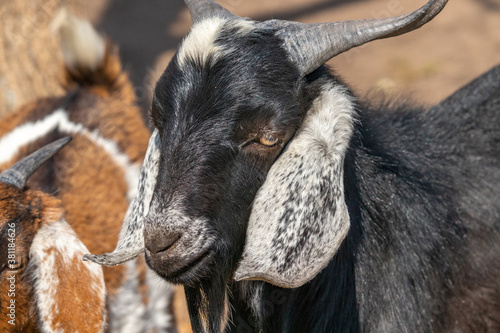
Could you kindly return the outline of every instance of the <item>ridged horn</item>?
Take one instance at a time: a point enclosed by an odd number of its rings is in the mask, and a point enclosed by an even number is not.
[[[361,20],[314,24],[307,24],[278,20],[273,20],[262,23],[278,29],[277,35],[282,38],[292,60],[299,68],[302,75],[307,75],[335,56],[352,48],[374,40],[397,36],[419,28],[434,18],[447,4],[448,0],[432,0],[412,13],[390,18]]]
[[[198,22],[208,17],[222,17],[236,19],[234,18],[240,19],[239,17],[231,13],[216,3],[212,0],[184,0],[187,6],[191,15],[193,22]]]
[[[23,189],[28,179],[42,164],[53,156],[69,142],[73,139],[70,137],[64,137],[49,144],[39,149],[16,163],[11,167],[0,174],[0,182],[12,185],[21,190]]]

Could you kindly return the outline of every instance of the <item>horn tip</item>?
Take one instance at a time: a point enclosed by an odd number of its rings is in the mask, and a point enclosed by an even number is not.
[[[94,263],[98,264],[102,266],[108,266],[106,267],[115,266],[121,264],[125,262],[134,259],[144,251],[139,251],[137,252],[131,252],[119,253],[121,252],[106,253],[101,255],[87,254],[83,255],[83,261],[90,261]]]
[[[89,261],[98,264],[102,266],[113,266],[118,264],[117,262],[116,264],[112,263],[109,259],[109,255],[108,254],[98,255],[89,254],[85,254],[83,257],[83,261]]]
[[[64,137],[56,141],[56,142],[60,142],[62,146],[63,146],[70,142],[71,140],[72,142],[73,137],[71,136],[66,136],[68,137]]]

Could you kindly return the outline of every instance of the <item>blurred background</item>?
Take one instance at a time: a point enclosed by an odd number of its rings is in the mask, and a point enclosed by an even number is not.
[[[63,93],[57,81],[62,62],[57,40],[50,34],[50,23],[59,8],[66,7],[79,16],[90,20],[99,30],[119,45],[122,60],[134,83],[138,100],[146,116],[155,82],[165,68],[180,42],[189,30],[191,23],[189,13],[181,0],[0,0],[0,116],[35,98]],[[409,98],[425,106],[438,102],[466,83],[500,62],[500,0],[451,0],[441,14],[429,24],[414,32],[392,39],[376,41],[338,56],[329,63],[359,96],[384,96]],[[259,20],[272,18],[301,21],[306,23],[395,16],[412,11],[424,4],[426,0],[218,0],[222,5],[236,14]],[[186,313],[180,300],[177,305],[182,332],[189,332]]]
[[[50,33],[50,24],[54,14],[60,7],[66,7],[95,24],[101,32],[113,39],[119,46],[124,65],[129,72],[136,88],[136,94],[146,114],[156,79],[163,71],[191,24],[190,17],[182,0],[0,0],[0,115],[26,102],[40,96],[60,93],[60,89],[54,77],[58,76],[61,61],[57,41]],[[413,100],[428,105],[439,101],[469,81],[500,62],[500,0],[451,0],[441,14],[429,24],[414,32],[395,38],[377,41],[345,53],[332,60],[330,64],[362,98],[369,92],[371,96],[383,93],[389,96],[411,96]],[[273,18],[312,22],[384,17],[398,15],[409,12],[424,4],[426,0],[218,0],[221,4],[236,14],[259,20]]]

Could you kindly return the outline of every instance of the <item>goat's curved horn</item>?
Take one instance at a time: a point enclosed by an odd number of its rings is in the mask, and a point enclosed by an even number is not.
[[[216,3],[212,0],[185,0],[186,5],[187,5],[192,18],[192,22],[198,22],[208,17],[213,16],[231,18],[239,18],[239,17],[231,13]]]
[[[284,45],[288,50],[293,62],[298,65],[302,75],[307,75],[335,56],[352,48],[374,40],[397,36],[417,29],[434,18],[445,6],[448,0],[431,0],[425,5],[412,13],[390,18],[338,22],[315,24],[307,24],[277,20],[263,22],[279,29],[278,34],[284,41]]]
[[[12,185],[22,190],[30,176],[46,161],[53,156],[71,140],[71,137],[64,137],[41,148],[16,163],[11,167],[0,174],[0,182]]]

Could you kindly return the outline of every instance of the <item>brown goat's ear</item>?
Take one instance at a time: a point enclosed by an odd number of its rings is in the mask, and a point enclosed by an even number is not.
[[[313,278],[325,267],[332,258],[345,237],[349,228],[350,221],[344,198],[343,175],[343,166],[345,153],[352,134],[354,109],[348,94],[343,87],[325,85],[308,112],[301,127],[286,149],[273,165],[263,185],[259,190],[254,201],[247,231],[247,237],[242,259],[235,274],[235,280],[263,280],[278,286],[289,288],[299,287]]]
[[[122,225],[117,246],[113,252],[100,255],[86,254],[83,260],[88,260],[106,266],[114,266],[135,258],[144,251],[144,218],[148,213],[158,173],[161,143],[158,131],[155,129],[151,136],[139,179],[137,195],[129,206]]]
[[[51,29],[53,33],[58,33],[61,40],[60,46],[61,48],[65,66],[69,71],[74,72],[83,69],[89,70],[93,73],[103,61],[106,49],[106,42],[88,21],[80,19],[69,12],[66,8],[62,8],[57,13],[51,23]]]
[[[92,263],[82,261],[83,254],[89,252],[84,244],[79,240],[70,226],[63,219],[42,225],[36,234],[30,249],[29,269],[32,273],[34,298],[39,315],[41,331],[46,332],[103,332],[106,320],[105,309],[106,292],[102,267]]]

